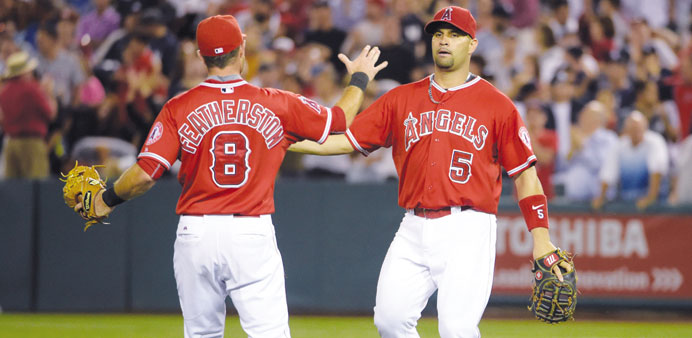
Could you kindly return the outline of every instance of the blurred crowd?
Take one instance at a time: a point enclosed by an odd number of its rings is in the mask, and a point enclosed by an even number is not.
[[[479,45],[471,60],[471,71],[489,81],[513,99],[527,126],[538,161],[537,169],[548,197],[590,203],[595,209],[614,199],[631,201],[642,210],[655,203],[692,203],[692,170],[686,169],[692,162],[692,0],[247,0],[23,0],[0,0],[0,133],[4,134],[0,170],[4,178],[52,178],[74,166],[74,160],[87,164],[105,164],[102,173],[111,178],[132,164],[156,114],[169,98],[196,85],[206,77],[206,69],[196,55],[195,28],[200,19],[217,14],[234,14],[247,37],[245,79],[258,86],[279,88],[302,94],[330,107],[338,100],[345,82],[345,68],[337,58],[338,52],[353,57],[367,44],[379,46],[388,65],[368,87],[364,108],[394,86],[418,80],[433,72],[429,38],[422,28],[437,10],[450,4],[469,8],[477,20]],[[321,157],[289,153],[281,169],[281,177],[333,178],[354,182],[371,182],[397,179],[389,149],[382,149],[367,157],[352,155]]]

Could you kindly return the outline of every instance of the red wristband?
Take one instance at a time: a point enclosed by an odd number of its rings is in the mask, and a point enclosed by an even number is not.
[[[538,227],[549,228],[547,203],[547,199],[545,195],[533,195],[524,198],[519,201],[519,206],[526,222],[528,230],[530,231]]]

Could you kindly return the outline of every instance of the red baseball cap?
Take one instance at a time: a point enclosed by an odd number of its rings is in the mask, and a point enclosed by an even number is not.
[[[434,29],[437,23],[447,23],[452,25],[471,36],[471,38],[475,38],[476,26],[477,28],[476,22],[469,10],[456,6],[451,6],[440,9],[435,15],[431,21],[427,23],[424,29],[426,33],[432,34],[434,33]]]
[[[242,44],[243,39],[243,35],[236,19],[230,15],[217,15],[206,18],[197,25],[196,37],[200,54],[204,56],[215,56],[225,54],[232,51]]]

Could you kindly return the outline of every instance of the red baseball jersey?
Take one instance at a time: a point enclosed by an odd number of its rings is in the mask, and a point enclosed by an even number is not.
[[[468,206],[483,212],[496,214],[501,190],[501,165],[511,177],[530,167],[536,160],[531,148],[528,132],[511,100],[488,82],[477,76],[463,84],[446,90],[438,85],[431,77],[392,89],[356,117],[346,134],[353,147],[365,155],[381,147],[392,147],[393,158],[399,177],[399,205],[408,209],[419,207],[435,209],[450,206]]]
[[[296,94],[275,89],[258,88],[236,76],[233,81],[221,82],[210,79],[167,102],[155,121],[138,157],[142,159],[154,159],[168,170],[178,157],[182,162],[178,177],[183,189],[176,208],[177,214],[233,214],[256,215],[274,213],[273,195],[275,178],[286,151],[290,144],[303,139],[323,142],[331,132],[345,131],[343,112],[324,107],[311,100]]]

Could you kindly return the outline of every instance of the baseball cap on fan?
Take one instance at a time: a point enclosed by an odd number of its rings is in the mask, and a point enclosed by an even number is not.
[[[471,36],[471,38],[475,39],[476,27],[477,27],[476,22],[469,10],[456,6],[451,6],[440,9],[435,15],[431,21],[427,23],[424,29],[426,33],[431,34],[435,33],[436,26],[442,23],[450,24]]]
[[[216,56],[228,53],[232,51],[242,44],[243,39],[243,35],[236,19],[230,15],[216,15],[205,19],[200,22],[197,27],[196,36],[199,50],[202,56]]]

